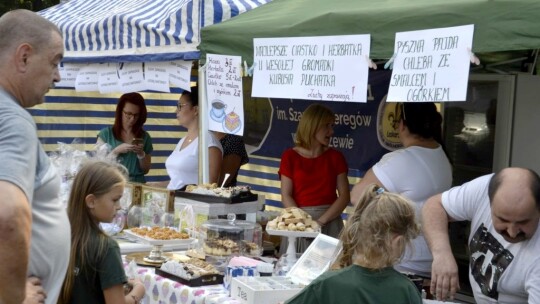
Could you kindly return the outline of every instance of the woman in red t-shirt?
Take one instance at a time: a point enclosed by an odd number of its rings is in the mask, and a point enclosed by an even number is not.
[[[348,176],[348,166],[342,153],[329,146],[330,139],[333,134],[335,115],[329,108],[319,104],[312,104],[304,112],[298,126],[295,139],[295,147],[287,149],[282,155],[279,173],[281,185],[282,204],[286,207],[298,207],[306,211],[320,224],[323,233],[337,238],[343,226],[341,215],[350,200]],[[305,249],[303,242],[298,242],[300,252]]]

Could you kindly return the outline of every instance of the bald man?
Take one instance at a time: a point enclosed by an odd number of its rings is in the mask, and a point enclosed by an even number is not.
[[[448,221],[471,221],[469,240],[470,261],[469,276],[475,299],[478,303],[540,303],[540,235],[537,231],[540,217],[540,177],[532,170],[521,168],[506,168],[497,173],[480,177],[461,186],[453,188],[428,200],[422,210],[423,230],[434,258],[432,267],[431,290],[438,300],[452,299],[459,288],[457,266],[450,247],[448,232]]]
[[[34,13],[26,10],[15,10],[0,16],[0,144],[0,224],[0,303],[56,303],[65,275],[69,259],[70,245],[70,227],[65,209],[59,198],[60,179],[39,141],[37,136],[36,125],[31,116],[25,109],[44,102],[44,96],[52,85],[60,80],[58,65],[63,57],[63,40],[60,32],[54,24]]]

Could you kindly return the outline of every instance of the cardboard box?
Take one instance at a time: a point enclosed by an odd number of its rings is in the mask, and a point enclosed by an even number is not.
[[[274,277],[236,277],[232,279],[231,288],[231,296],[240,302],[246,304],[275,304],[286,300],[292,297],[301,291],[303,287],[295,283],[288,277],[282,277],[276,276]],[[274,287],[274,289],[268,289],[269,285]]]
[[[242,303],[247,304],[275,304],[289,299],[298,293],[314,279],[327,270],[331,265],[339,254],[341,247],[338,240],[323,234],[319,234],[305,252],[292,267],[286,276],[258,277],[240,277],[232,278],[231,287],[231,296]]]

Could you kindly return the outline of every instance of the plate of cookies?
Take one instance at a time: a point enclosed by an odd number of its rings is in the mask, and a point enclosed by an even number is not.
[[[215,266],[205,261],[194,258],[179,262],[171,259],[162,264],[161,267],[156,269],[156,274],[173,280],[192,287],[221,284],[223,283],[224,275],[214,267]]]
[[[301,209],[296,207],[290,207],[282,210],[281,214],[267,223],[266,228],[267,233],[273,235],[289,236],[308,237],[316,237],[320,232],[320,226],[308,213]]]
[[[180,232],[174,228],[166,227],[138,227],[140,228],[135,228],[124,230],[125,234],[133,239],[147,243],[151,245],[173,245],[188,244],[192,243],[196,239],[190,238],[189,234],[184,232]]]

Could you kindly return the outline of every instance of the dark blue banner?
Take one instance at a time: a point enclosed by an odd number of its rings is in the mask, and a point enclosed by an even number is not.
[[[368,103],[319,101],[333,110],[335,114],[335,123],[334,134],[330,141],[330,145],[345,154],[350,170],[350,175],[361,176],[385,154],[390,151],[383,147],[379,138],[386,137],[380,133],[386,118],[384,108],[379,106],[385,101],[391,75],[391,71],[370,71],[368,90]],[[280,158],[284,150],[294,146],[293,137],[303,112],[314,101],[310,100],[276,99],[270,99],[271,112],[267,120],[271,126],[265,135],[261,134],[259,149],[252,154],[268,157]]]

